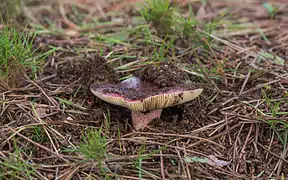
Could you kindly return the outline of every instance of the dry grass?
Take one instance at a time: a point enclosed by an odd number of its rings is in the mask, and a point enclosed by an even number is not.
[[[36,80],[27,79],[25,84],[19,88],[11,88],[1,93],[0,124],[0,173],[3,179],[27,179],[27,176],[38,179],[108,179],[250,179],[287,178],[287,128],[288,120],[287,93],[288,75],[286,62],[288,55],[287,47],[288,25],[287,17],[288,7],[284,1],[267,1],[277,8],[276,14],[271,14],[257,1],[212,1],[205,4],[193,1],[178,1],[184,14],[188,15],[189,8],[187,4],[191,4],[200,22],[207,23],[230,7],[229,15],[219,21],[220,26],[210,34],[204,33],[201,25],[194,30],[203,34],[202,45],[207,48],[198,47],[191,43],[180,40],[171,46],[169,39],[164,41],[139,18],[138,7],[131,3],[140,1],[125,0],[109,3],[90,0],[86,1],[76,0],[72,1],[46,1],[40,5],[36,3],[22,4],[25,17],[30,23],[28,29],[38,33],[33,45],[44,52],[54,48],[58,49],[47,57],[44,68]],[[162,119],[154,121],[150,128],[144,131],[134,131],[131,126],[129,111],[107,104],[92,96],[83,84],[87,83],[89,76],[82,75],[89,69],[76,69],[75,61],[92,58],[96,54],[101,55],[122,79],[147,64],[157,64],[155,57],[170,60],[191,76],[191,80],[203,83],[205,91],[198,99],[183,106],[184,110],[182,121],[178,120],[173,108],[167,109]],[[89,136],[90,144],[82,140]],[[102,78],[101,74],[93,78]],[[208,42],[209,36],[214,41]],[[105,71],[101,72],[105,79]],[[87,131],[92,133],[87,137]]]

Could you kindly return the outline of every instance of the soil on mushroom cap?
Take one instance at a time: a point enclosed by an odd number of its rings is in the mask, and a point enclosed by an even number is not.
[[[200,84],[192,83],[186,84],[188,83],[178,84],[174,86],[164,87],[160,86],[150,82],[140,80],[139,84],[141,83],[142,84],[138,86],[140,86],[143,88],[131,87],[127,87],[127,84],[123,82],[122,83],[114,84],[106,84],[98,85],[96,84],[92,85],[92,89],[95,91],[101,92],[105,94],[105,93],[109,94],[107,93],[118,95],[130,100],[142,100],[149,97],[157,95],[162,94],[173,92],[179,92],[197,89],[202,87],[201,86]],[[179,94],[180,100],[183,93]],[[136,79],[140,79],[136,77],[134,77],[131,78]]]
[[[162,88],[165,87],[174,87],[185,83],[186,76],[184,72],[182,71],[172,63],[170,62],[160,62],[160,64],[156,65],[150,65],[146,66],[135,72],[134,71],[134,76],[138,77],[143,80],[149,82],[153,83],[157,85]]]
[[[180,91],[191,90],[201,88],[201,85],[194,83],[188,83],[190,84],[185,83],[186,74],[177,67],[171,62],[161,62],[156,65],[149,65],[142,68],[134,72],[133,75],[137,78],[141,79],[142,83],[141,84],[141,90],[136,90],[135,88],[125,87],[123,83],[113,84],[99,85],[95,85],[91,88],[101,88],[104,93],[113,93],[121,96],[128,99],[133,100],[141,100],[151,96],[157,95],[163,93]]]

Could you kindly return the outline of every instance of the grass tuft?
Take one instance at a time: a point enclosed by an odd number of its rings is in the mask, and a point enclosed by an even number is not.
[[[36,172],[35,168],[30,164],[29,163],[22,160],[21,157],[21,151],[22,151],[17,145],[15,139],[14,142],[14,147],[15,151],[13,153],[9,153],[9,155],[5,156],[0,156],[0,179],[25,179],[34,179]]]
[[[154,27],[159,34],[165,33],[169,33],[167,34],[174,32],[172,31],[173,21],[174,9],[173,9],[169,0],[148,0],[145,5],[143,9],[140,12],[142,16],[146,21],[147,22],[151,22]]]
[[[264,91],[266,90],[262,90],[262,95],[264,100],[266,104],[265,109],[266,110],[265,114],[270,117],[271,117],[271,119],[266,121],[266,122],[277,135],[282,144],[286,147],[288,124],[284,121],[276,119],[279,117],[282,115],[284,115],[288,113],[286,112],[281,111],[281,106],[286,104],[287,103],[287,99],[288,93],[285,93],[283,97],[282,97],[277,101],[268,96],[267,92]]]
[[[0,33],[0,80],[9,87],[13,87],[18,86],[24,76],[23,76],[26,72],[30,72],[32,78],[34,79],[36,78],[36,74],[40,67],[42,63],[41,59],[34,58],[36,49],[33,52],[33,40],[34,36],[31,37],[29,34],[22,33],[13,28],[4,27],[4,28]]]
[[[97,131],[93,130],[89,130],[87,134],[83,137],[83,141],[80,145],[78,151],[79,152],[83,154],[87,159],[94,159],[99,162],[100,162],[105,158],[106,152],[106,138],[101,135],[102,131],[102,128],[101,128]]]

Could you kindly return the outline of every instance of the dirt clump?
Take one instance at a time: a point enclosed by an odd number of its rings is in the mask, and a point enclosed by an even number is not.
[[[110,83],[118,82],[118,76],[114,70],[109,66],[106,64],[106,60],[103,58],[97,55],[83,55],[85,56],[75,58],[74,60],[70,60],[65,63],[61,64],[57,70],[58,78],[67,83],[71,83],[77,81],[78,79],[81,83],[85,88],[85,89],[89,89],[90,85],[97,82],[112,82]]]
[[[105,104],[93,95],[90,89],[92,84],[113,83],[119,82],[117,73],[107,64],[105,59],[97,55],[91,54],[74,57],[67,57],[60,59],[56,59],[55,66],[47,66],[44,70],[43,76],[53,76],[53,78],[43,82],[42,87],[54,92],[59,98],[63,99],[67,99],[88,109],[82,111],[89,114],[88,116],[83,116],[77,115],[77,118],[83,120],[87,119],[91,120],[92,119],[96,121],[97,119],[102,117],[103,113],[102,111],[94,113],[95,110],[101,109]],[[72,107],[72,109],[79,110],[79,109]]]
[[[168,62],[161,62],[160,64],[156,65],[149,65],[142,68],[134,73],[134,76],[138,77],[144,81],[150,82],[155,84],[162,88],[163,87],[170,87],[177,86],[180,84],[184,84],[186,76],[184,72],[182,71],[172,63]]]
[[[109,82],[114,83],[119,82],[119,78],[115,71],[108,65],[107,64],[105,59],[99,56],[95,56],[90,56],[86,57],[85,61],[87,61],[79,68],[82,68],[82,72],[84,75],[83,79],[85,80],[85,84],[89,89],[91,85],[92,84],[98,82],[98,83],[103,82]]]

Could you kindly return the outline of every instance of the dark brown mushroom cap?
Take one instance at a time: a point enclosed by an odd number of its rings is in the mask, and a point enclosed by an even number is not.
[[[199,96],[203,90],[203,89],[190,86],[186,84],[180,85],[177,87],[161,88],[151,83],[145,82],[140,79],[135,77],[132,77],[128,79],[117,84],[111,84],[97,85],[95,84],[91,86],[91,92],[99,98],[107,102],[127,108],[133,111],[137,111],[144,112],[157,109],[160,109],[184,103],[192,100]]]

